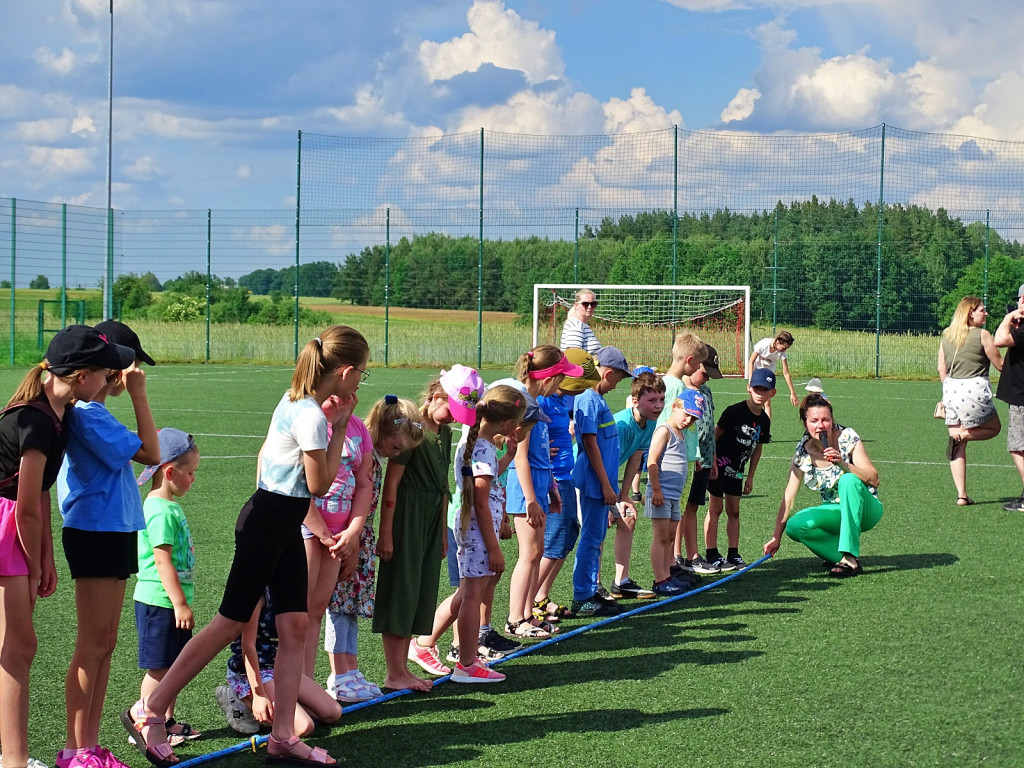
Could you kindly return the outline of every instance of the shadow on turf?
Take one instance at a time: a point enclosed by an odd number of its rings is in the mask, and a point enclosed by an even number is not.
[[[642,728],[724,715],[731,711],[721,707],[704,707],[655,712],[616,708],[577,709],[569,712],[549,714],[529,714],[507,717],[489,713],[482,720],[478,710],[498,707],[498,703],[483,703],[467,696],[465,690],[456,690],[452,697],[419,697],[401,706],[378,712],[376,722],[369,718],[315,742],[329,750],[343,764],[392,765],[446,764],[482,758],[485,751],[480,745],[542,744],[548,736],[563,746],[573,733],[579,737],[580,758],[586,753],[589,733],[623,733]],[[440,727],[436,722],[410,723],[389,726],[388,719],[414,716],[422,710],[423,702],[438,702],[450,717],[451,727]],[[497,686],[468,686],[471,693],[500,692],[512,693],[505,685]],[[614,764],[613,756],[592,755],[581,764]],[[539,764],[560,763],[537,755]],[[536,685],[524,685],[522,690],[535,689]]]

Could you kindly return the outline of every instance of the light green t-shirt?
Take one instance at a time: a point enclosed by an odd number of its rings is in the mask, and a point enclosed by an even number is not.
[[[150,495],[144,502],[143,509],[146,521],[146,528],[138,533],[138,579],[133,596],[133,600],[149,605],[169,608],[173,606],[162,584],[155,562],[153,547],[168,545],[171,547],[171,558],[187,602],[191,607],[194,596],[194,549],[189,527],[180,504]]]

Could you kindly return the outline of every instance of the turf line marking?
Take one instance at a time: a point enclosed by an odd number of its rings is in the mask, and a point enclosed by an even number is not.
[[[771,558],[765,555],[744,568],[700,587],[673,597],[652,601],[626,612],[584,625],[564,634],[556,635],[490,663],[492,667],[540,650],[554,644],[641,613],[671,604],[715,588],[732,580],[760,565]],[[177,768],[187,768],[250,749],[254,751],[268,741],[270,735],[260,735],[223,749],[176,763]],[[414,693],[412,689],[397,690],[372,699],[343,707],[343,716],[396,698]],[[450,681],[450,674],[433,680],[434,688]]]

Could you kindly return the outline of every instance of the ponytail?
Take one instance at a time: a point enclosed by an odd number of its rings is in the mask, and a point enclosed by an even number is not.
[[[349,326],[335,325],[328,328],[315,338],[307,343],[299,353],[289,392],[289,399],[294,402],[306,397],[315,396],[325,374],[348,366],[357,367],[364,364],[369,356],[369,346],[362,334]]]
[[[516,363],[515,370],[515,377],[519,382],[527,383],[530,371],[542,371],[558,364],[565,355],[562,350],[552,345],[540,345],[520,356]]]
[[[6,408],[18,404],[29,402],[38,398],[43,392],[43,383],[42,376],[48,364],[45,361],[33,367],[25,376],[15,392],[8,402]],[[67,378],[73,378],[77,373],[76,371]]]
[[[472,456],[479,433],[482,417],[479,411],[480,406],[478,405],[477,421],[469,428],[463,455],[460,484],[462,494],[459,524],[461,533],[465,536],[472,516],[474,497],[474,476],[472,470]]]

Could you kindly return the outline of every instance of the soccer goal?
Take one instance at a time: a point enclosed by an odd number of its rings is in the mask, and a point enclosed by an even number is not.
[[[631,366],[648,365],[665,372],[671,363],[671,347],[677,334],[691,331],[718,350],[722,374],[743,376],[749,353],[750,323],[750,286],[534,284],[533,309],[533,344],[558,344],[567,314],[574,304],[577,291],[584,289],[594,292],[599,303],[589,324],[602,345],[615,346],[622,350]]]

